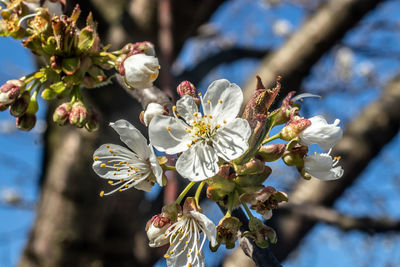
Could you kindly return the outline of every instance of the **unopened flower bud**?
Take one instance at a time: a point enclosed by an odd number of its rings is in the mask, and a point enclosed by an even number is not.
[[[27,91],[25,91],[25,92],[21,94],[19,98],[13,103],[11,104],[10,109],[10,113],[12,116],[19,117],[23,115],[26,111],[28,108],[28,107],[30,100],[30,93]]]
[[[72,109],[72,104],[68,102],[66,102],[57,107],[53,114],[53,121],[59,125],[61,126],[66,124],[68,121],[70,113]]]
[[[69,120],[70,124],[75,125],[75,126],[80,128],[84,126],[86,124],[88,116],[88,113],[86,108],[84,104],[80,101],[73,103],[72,109],[69,115]]]
[[[16,125],[18,129],[26,131],[32,130],[31,129],[35,126],[36,122],[36,116],[35,114],[25,113],[25,114],[19,117],[17,117],[16,121]]]
[[[187,81],[182,81],[177,87],[177,92],[180,97],[184,97],[182,96],[187,95],[194,97],[195,99],[197,96],[197,90],[193,84],[191,82]]]
[[[297,145],[289,151],[286,151],[283,156],[282,158],[286,165],[291,166],[295,166],[299,168],[302,168],[304,165],[304,157],[308,152],[308,147],[304,146]]]
[[[20,94],[20,89],[24,84],[22,81],[18,80],[10,80],[3,84],[0,88],[0,104],[6,105],[12,103],[17,99]]]
[[[169,241],[164,235],[166,231],[171,224],[171,220],[170,220],[162,215],[163,214],[159,214],[154,216],[147,222],[147,223],[145,228],[147,236],[149,240],[149,246],[152,247],[159,247],[164,245],[168,243]]]
[[[263,166],[263,168],[260,172],[252,174],[240,175],[234,180],[237,185],[244,187],[258,186],[262,185],[264,181],[268,178],[272,171],[272,169],[271,168],[267,166]]]
[[[98,113],[97,113],[92,110],[89,114],[87,123],[85,124],[85,128],[90,132],[92,132],[98,130],[99,126],[99,117]]]
[[[136,89],[142,89],[151,87],[158,76],[160,67],[158,59],[156,57],[147,55],[142,53],[136,54],[130,56],[126,58],[124,62],[122,63],[124,72],[124,77],[127,84]]]
[[[298,118],[294,117],[296,118],[291,119],[281,131],[280,134],[280,138],[286,141],[289,141],[296,137],[309,126],[310,126],[311,122],[310,120],[303,118]]]
[[[146,108],[146,109],[143,114],[143,124],[144,122],[145,126],[149,126],[151,120],[152,120],[154,116],[159,115],[168,115],[168,109],[164,106],[161,105],[157,103],[150,103]]]
[[[258,159],[253,159],[247,163],[238,167],[236,171],[238,175],[252,174],[256,173],[260,173],[264,171],[265,162],[262,161]]]
[[[282,157],[285,151],[285,145],[283,144],[267,144],[269,145],[265,145],[260,148],[257,155],[258,157],[262,158],[263,161],[268,162],[276,161]]]
[[[225,245],[227,249],[232,249],[235,247],[235,243],[238,238],[238,233],[239,229],[242,224],[238,218],[231,216],[229,217],[225,217],[221,219],[217,227],[216,226],[217,232],[217,236],[216,238],[218,243],[222,244],[226,244]]]

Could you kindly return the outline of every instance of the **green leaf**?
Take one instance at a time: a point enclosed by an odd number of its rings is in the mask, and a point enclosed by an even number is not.
[[[62,69],[66,75],[72,75],[79,69],[80,65],[80,59],[78,58],[64,58],[62,62]]]
[[[80,32],[78,42],[78,51],[82,53],[86,52],[87,51],[93,46],[95,39],[95,33],[93,29],[91,27],[87,26]]]

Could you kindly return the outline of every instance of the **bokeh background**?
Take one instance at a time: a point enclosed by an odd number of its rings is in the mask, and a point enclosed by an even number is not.
[[[277,211],[269,224],[278,231],[278,244],[271,247],[284,266],[400,266],[400,137],[398,133],[400,122],[400,80],[400,1],[344,0],[214,0],[207,1],[136,0],[89,0],[68,2],[68,10],[80,1],[83,14],[93,11],[104,41],[117,49],[127,42],[147,40],[154,42],[162,65],[158,86],[172,95],[177,84],[183,80],[190,80],[203,92],[214,79],[225,78],[240,85],[246,93],[254,89],[255,74],[260,74],[267,85],[273,86],[275,75],[282,75],[283,88],[279,101],[291,90],[319,94],[322,98],[304,99],[301,113],[306,117],[322,114],[331,122],[338,117],[345,132],[345,139],[334,152],[341,156],[345,174],[342,180],[322,184],[315,181],[302,181],[297,172],[279,162],[271,164],[273,173],[266,183],[286,192],[299,206]],[[123,118],[138,124],[138,113],[143,107],[116,85],[88,91],[86,97],[102,114],[102,126],[95,135],[69,127],[56,127],[48,118],[56,106],[42,103],[37,126],[29,133],[16,130],[14,119],[5,111],[0,114],[0,266],[154,266],[164,266],[164,261],[159,259],[163,251],[147,248],[144,223],[157,212],[176,188],[170,187],[165,195],[157,187],[150,195],[130,190],[100,200],[97,193],[107,185],[91,171],[91,156],[95,148],[102,143],[118,143],[118,136],[106,127],[108,122]],[[0,83],[28,74],[37,68],[37,59],[16,40],[3,37],[0,41]],[[218,253],[206,252],[207,266],[251,266],[251,261],[241,251],[220,249]],[[216,224],[221,216],[217,207],[204,200],[204,209]],[[173,180],[177,190],[185,185],[179,180]],[[326,18],[318,21],[318,16]]]

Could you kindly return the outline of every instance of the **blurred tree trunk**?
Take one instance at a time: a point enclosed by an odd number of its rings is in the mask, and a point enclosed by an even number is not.
[[[111,128],[107,126],[108,122],[123,118],[128,120],[140,127],[137,117],[142,106],[115,84],[87,92],[86,98],[102,113],[102,123],[98,132],[92,133],[70,127],[58,127],[51,122],[51,115],[55,107],[50,105],[48,119],[48,128],[45,138],[45,156],[41,181],[41,193],[37,210],[37,217],[20,261],[19,266],[58,266],[149,266],[158,260],[160,253],[155,249],[150,249],[147,245],[147,239],[144,229],[146,221],[154,214],[160,212],[162,197],[153,203],[145,199],[142,191],[130,190],[104,198],[99,198],[99,193],[103,188],[107,190],[107,183],[97,177],[91,168],[93,151],[103,143],[120,143],[118,136]],[[106,43],[112,41],[112,46],[116,48],[129,41],[152,41],[159,48],[158,37],[157,10],[158,0],[137,0],[133,1],[111,0],[93,0],[91,1],[77,1],[81,6],[83,17],[87,15],[89,10],[93,11],[95,19],[99,21],[99,31],[103,36]],[[175,57],[183,45],[184,40],[193,35],[200,24],[206,22],[223,0],[193,1],[173,1],[172,11],[173,38]],[[69,9],[74,6],[73,1],[69,1]],[[196,16],[191,12],[197,9]]]

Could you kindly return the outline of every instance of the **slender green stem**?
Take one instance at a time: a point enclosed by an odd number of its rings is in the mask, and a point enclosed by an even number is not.
[[[180,204],[183,199],[188,192],[191,188],[196,182],[190,182],[186,187],[181,193],[178,197],[175,202],[176,204]]]
[[[204,181],[200,183],[197,189],[195,195],[195,199],[198,206],[199,204],[199,198],[203,187],[205,183]]]
[[[175,166],[165,165],[164,166],[165,170],[168,171],[175,171],[176,169],[176,167]]]
[[[273,140],[280,138],[280,133],[277,134],[268,138],[264,139],[262,143],[263,145]]]
[[[241,203],[247,214],[249,218],[253,218],[254,217],[251,212],[246,203],[245,203],[241,201]]]
[[[228,202],[228,209],[226,214],[225,217],[230,217],[231,215],[232,210],[235,196],[234,193],[232,193],[229,195]]]

